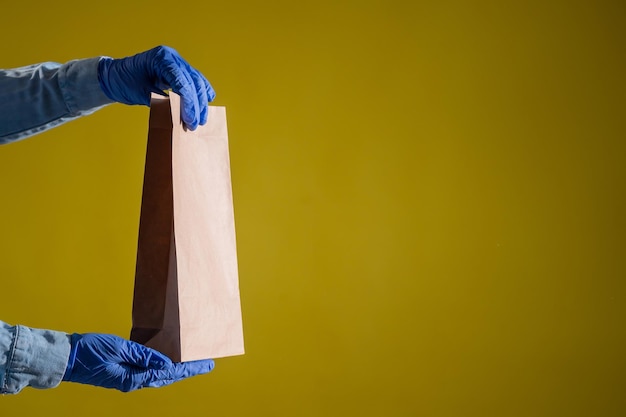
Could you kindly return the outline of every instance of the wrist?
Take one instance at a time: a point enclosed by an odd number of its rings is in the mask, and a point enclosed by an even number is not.
[[[97,76],[100,87],[103,92],[110,100],[114,101],[118,101],[114,97],[109,87],[109,81],[108,83],[110,69],[114,59],[103,55],[98,62],[98,67]]]
[[[67,335],[70,343],[70,352],[67,363],[65,372],[63,376],[62,381],[71,381],[72,372],[73,370],[76,358],[77,344],[78,341],[81,337],[81,335],[75,333],[71,335]]]

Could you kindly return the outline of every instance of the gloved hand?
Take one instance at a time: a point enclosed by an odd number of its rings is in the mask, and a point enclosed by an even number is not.
[[[100,60],[98,68],[98,77],[102,90],[111,100],[126,104],[134,104],[149,105],[151,92],[163,94],[164,90],[171,89],[182,98],[181,117],[188,128],[195,130],[199,124],[205,124],[208,116],[208,102],[213,101],[215,97],[215,93],[209,82],[200,72],[193,68],[172,48],[165,46],[159,46],[145,52],[129,57],[121,59],[115,59],[104,57]]]
[[[214,367],[213,359],[180,363],[174,363],[167,357],[161,353],[137,343],[123,339],[113,335],[88,333],[90,334],[72,334],[71,339],[71,352],[63,381],[82,383],[107,388],[112,388],[127,392],[146,387],[161,387],[189,377],[210,372]]]

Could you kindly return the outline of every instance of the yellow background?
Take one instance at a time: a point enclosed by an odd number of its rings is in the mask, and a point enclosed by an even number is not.
[[[174,47],[211,81],[228,113],[242,299],[247,355],[219,360],[213,373],[169,387],[126,394],[69,383],[47,392],[28,389],[18,396],[0,398],[1,415],[182,416],[626,416],[626,279],[625,6],[621,1],[228,1],[111,1],[105,2],[8,2],[2,6],[2,68],[101,55],[124,57],[163,43]],[[31,139],[0,148],[1,319],[9,323],[79,332],[96,331],[128,336],[148,109],[116,105]]]

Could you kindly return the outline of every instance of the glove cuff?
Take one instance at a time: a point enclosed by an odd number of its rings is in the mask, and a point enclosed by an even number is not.
[[[72,372],[75,364],[78,341],[83,337],[79,334],[75,333],[70,336],[70,342],[71,346],[70,349],[70,353],[68,361],[64,375],[61,381],[71,381]]]
[[[116,102],[118,101],[113,95],[108,85],[107,81],[109,77],[109,73],[111,65],[113,62],[113,58],[104,56],[99,59],[98,65],[98,70],[97,72],[99,85],[105,95],[111,100]]]

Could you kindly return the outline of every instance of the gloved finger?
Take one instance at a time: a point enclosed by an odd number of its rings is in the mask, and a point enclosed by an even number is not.
[[[213,360],[208,359],[206,360],[193,361],[180,363],[173,363],[168,369],[149,371],[150,377],[144,386],[149,387],[160,387],[194,376],[208,373],[214,369],[215,364]]]
[[[155,350],[146,347],[138,343],[126,340],[125,339],[124,344],[120,350],[120,355],[124,364],[149,369],[154,369],[158,370],[167,369],[172,365],[172,361],[165,355]]]
[[[171,87],[174,92],[181,96],[182,104],[181,113],[181,117],[189,129],[193,130],[197,127],[200,116],[198,100],[198,96],[195,90],[195,84],[189,72],[186,67],[190,67],[181,59],[176,59],[161,68],[160,78],[166,82],[164,83]]]
[[[199,124],[200,118],[200,106],[196,95],[194,93],[192,96],[185,94],[181,96],[182,104],[181,113],[181,117],[187,128],[191,130],[195,130]]]
[[[216,95],[215,91],[212,86],[206,78],[205,76],[200,73],[200,75],[203,79],[205,82],[206,90],[208,98],[208,101],[211,102],[215,99]]]
[[[173,88],[171,89],[181,97],[181,118],[187,127],[192,130],[196,129],[200,120],[200,106],[194,83],[190,74],[183,70],[184,77],[188,77],[187,81],[181,89]]]
[[[206,123],[208,115],[208,102],[207,89],[204,78],[196,71],[192,69],[191,75],[192,79],[193,79],[198,99],[199,112],[199,116],[198,123],[201,125],[207,124]]]
[[[187,79],[186,88],[180,91],[172,90],[181,96],[181,118],[187,127],[192,130],[196,130],[201,118],[201,104],[194,78],[193,77],[192,72],[185,71],[181,71],[183,75]]]
[[[197,72],[197,73],[202,80],[204,85],[204,90],[206,94],[208,102],[212,102],[215,99],[216,95],[215,91],[212,86],[203,74],[199,72]],[[201,119],[201,124],[205,124],[208,118],[208,106],[207,107],[207,118],[203,122]]]

